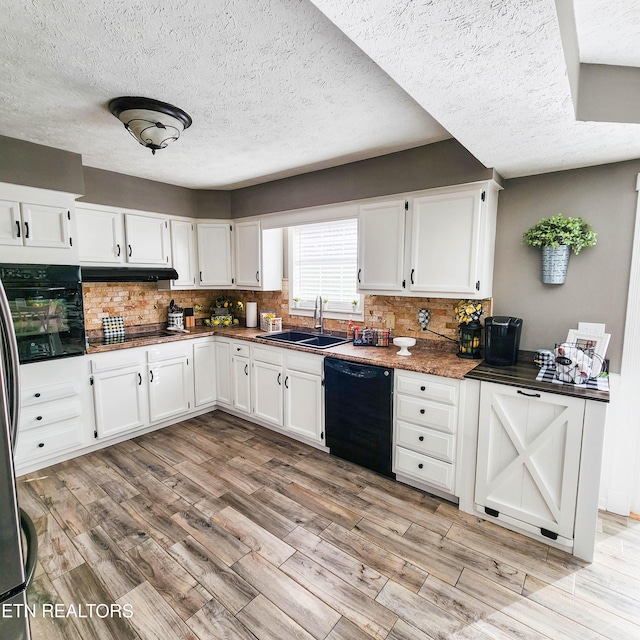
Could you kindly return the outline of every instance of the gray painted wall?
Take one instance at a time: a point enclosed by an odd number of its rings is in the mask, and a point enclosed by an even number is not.
[[[487,169],[456,140],[450,139],[441,142],[395,153],[236,190],[231,192],[231,209],[234,218],[321,205],[476,181],[492,178],[501,179],[492,169]]]
[[[521,345],[522,349],[553,348],[554,343],[565,340],[568,329],[577,327],[577,321],[605,323],[611,338],[607,354],[613,372],[620,370],[637,196],[635,179],[640,171],[640,160],[508,180],[499,198],[494,279],[494,314],[522,317],[524,321]],[[562,285],[542,285],[540,278],[540,250],[528,247],[522,241],[522,233],[542,218],[554,215],[560,212],[567,216],[580,216],[589,221],[598,235],[598,242],[594,247],[585,249],[577,256],[571,255],[566,283]]]
[[[84,195],[79,201],[188,217],[230,218],[231,214],[230,209],[230,193],[222,191],[200,191],[84,166],[85,190]]]
[[[81,195],[84,191],[83,171],[81,155],[74,153],[2,136],[0,136],[0,182],[22,185],[66,192]]]

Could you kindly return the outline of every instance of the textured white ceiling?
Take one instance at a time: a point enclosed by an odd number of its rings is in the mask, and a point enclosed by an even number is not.
[[[575,0],[574,8],[581,62],[589,63],[640,67],[640,4],[635,0],[617,0],[613,2],[604,2],[600,0]]]
[[[640,157],[640,125],[582,122],[575,120],[556,14],[553,0],[367,0],[312,0],[326,15],[485,165],[496,168],[505,178],[636,158]],[[608,11],[612,3],[632,7],[632,0],[619,0],[602,6],[601,11]]]
[[[86,165],[196,188],[232,188],[404,149],[454,136],[483,163],[509,177],[640,157],[640,125],[575,121],[553,0],[171,0],[0,0],[0,134],[81,153]],[[640,65],[638,39],[640,19],[633,0],[604,3],[594,0],[577,0],[579,44],[589,62]],[[195,120],[179,141],[152,157],[149,151],[136,144],[106,108],[109,99],[122,95],[141,95],[172,103],[186,110]]]
[[[0,134],[81,153],[85,165],[190,187],[211,188],[237,186],[409,148],[451,137],[418,105],[307,0],[174,0],[160,3],[155,0],[0,0]],[[152,97],[179,106],[192,116],[193,124],[177,142],[154,156],[135,142],[105,107],[111,98],[123,95]]]

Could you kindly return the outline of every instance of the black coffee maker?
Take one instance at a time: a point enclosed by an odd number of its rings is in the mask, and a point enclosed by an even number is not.
[[[517,363],[522,323],[522,319],[505,316],[495,316],[486,318],[485,323],[485,352],[484,359],[487,364],[499,366],[505,366],[514,365]]]

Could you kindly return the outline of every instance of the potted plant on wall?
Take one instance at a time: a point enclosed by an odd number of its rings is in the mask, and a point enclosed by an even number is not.
[[[524,241],[529,246],[542,248],[542,282],[546,284],[564,284],[571,250],[578,255],[583,248],[590,247],[596,244],[596,233],[591,229],[590,224],[580,217],[564,217],[561,212],[552,217],[542,219],[523,234]]]

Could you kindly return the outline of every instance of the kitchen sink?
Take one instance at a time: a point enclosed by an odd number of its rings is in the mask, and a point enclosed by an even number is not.
[[[276,333],[263,334],[257,337],[277,342],[300,345],[318,349],[323,349],[347,343],[349,339],[326,334],[298,331],[285,331]]]

